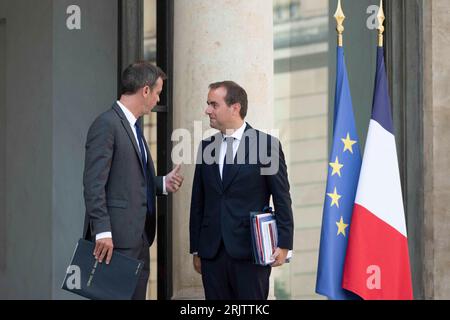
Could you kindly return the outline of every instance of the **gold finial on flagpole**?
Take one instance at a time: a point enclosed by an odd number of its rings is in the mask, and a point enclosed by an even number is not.
[[[341,6],[341,0],[338,1],[338,6],[335,14],[334,17],[336,19],[337,23],[337,27],[336,29],[338,33],[338,46],[341,47],[343,46],[343,34],[344,30],[343,21],[345,20],[345,16]]]
[[[379,47],[383,47],[384,45],[384,38],[383,34],[385,30],[383,24],[385,20],[385,16],[383,8],[383,0],[381,0],[380,7],[377,17],[379,25],[378,26],[378,45]]]

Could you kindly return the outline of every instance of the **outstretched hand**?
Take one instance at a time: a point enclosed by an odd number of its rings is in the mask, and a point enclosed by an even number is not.
[[[177,192],[182,185],[183,181],[184,181],[184,177],[180,174],[181,164],[178,164],[170,173],[166,175],[165,183],[167,192],[173,193]]]

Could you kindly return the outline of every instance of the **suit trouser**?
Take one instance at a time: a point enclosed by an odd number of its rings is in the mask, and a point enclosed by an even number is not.
[[[260,266],[255,264],[250,260],[240,260],[232,258],[227,252],[223,244],[222,244],[216,257],[212,259],[201,259],[201,267],[203,284],[205,291],[205,296],[207,300],[267,300],[269,291],[269,281],[271,270],[271,266]]]
[[[128,249],[114,249],[119,252],[139,260],[144,261],[144,265],[139,278],[137,284],[135,291],[133,295],[132,300],[146,300],[147,287],[150,271],[150,263],[149,244],[146,236],[142,236],[142,244],[140,247]]]

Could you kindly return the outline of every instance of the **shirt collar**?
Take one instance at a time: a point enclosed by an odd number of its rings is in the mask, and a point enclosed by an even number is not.
[[[130,125],[133,129],[135,125],[137,121],[137,120],[133,114],[132,114],[130,110],[119,101],[117,101],[117,103],[125,115],[127,119],[130,124]]]
[[[241,140],[246,128],[247,124],[245,121],[242,126],[238,129],[231,135],[227,135],[223,134],[222,133],[223,139],[230,137],[232,137],[239,141]]]

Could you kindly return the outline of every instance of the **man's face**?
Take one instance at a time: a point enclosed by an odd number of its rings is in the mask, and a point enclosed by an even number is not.
[[[153,89],[152,90],[149,86],[143,88],[144,104],[143,109],[144,107],[143,113],[148,115],[151,111],[157,104],[160,100],[160,95],[162,91],[163,87],[163,80],[159,77]]]
[[[230,128],[230,124],[234,121],[233,115],[234,109],[226,104],[225,99],[227,92],[226,88],[222,87],[218,87],[220,88],[210,90],[208,96],[207,104],[208,106],[205,111],[206,115],[208,115],[210,119],[210,126],[215,129],[219,130],[223,132],[228,128]]]

